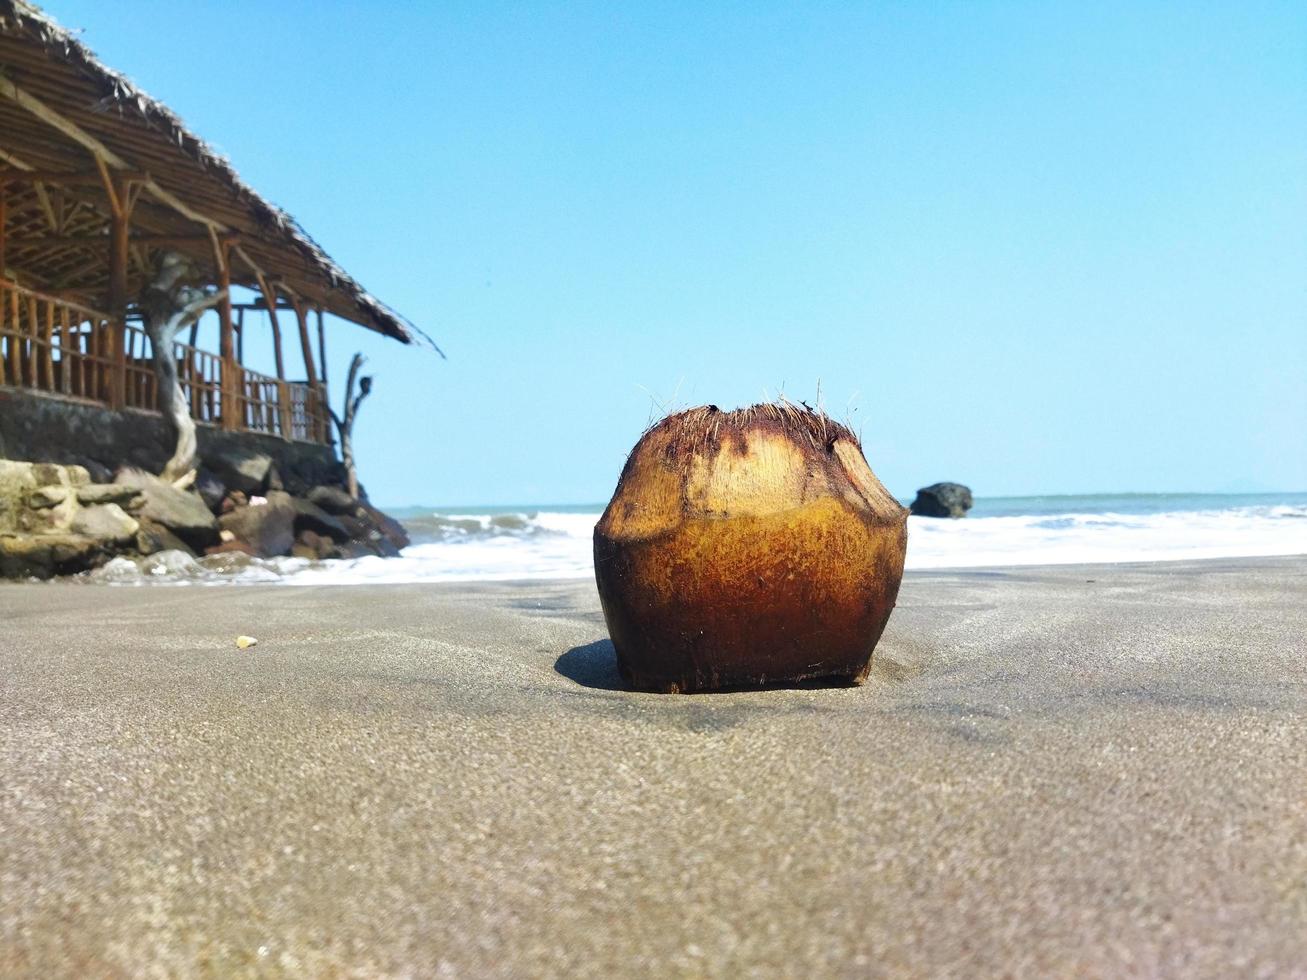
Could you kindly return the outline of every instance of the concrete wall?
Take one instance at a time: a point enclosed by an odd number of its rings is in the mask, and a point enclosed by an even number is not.
[[[97,467],[111,471],[126,463],[158,473],[173,449],[160,415],[132,410],[114,412],[105,408],[0,386],[0,458],[87,466],[95,476]],[[274,460],[288,490],[298,492],[317,484],[340,484],[343,480],[343,470],[332,447],[287,441],[267,435],[227,432],[202,424],[198,426],[197,439],[202,460],[230,453],[262,452]]]

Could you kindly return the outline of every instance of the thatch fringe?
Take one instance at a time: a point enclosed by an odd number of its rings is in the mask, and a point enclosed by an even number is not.
[[[761,403],[730,411],[723,411],[715,405],[700,406],[672,414],[655,423],[646,430],[645,437],[659,431],[669,436],[669,447],[720,446],[724,437],[735,437],[742,446],[744,430],[761,427],[774,427],[818,450],[829,451],[836,440],[846,440],[861,450],[860,440],[847,426],[831,418],[822,411],[782,398],[778,401]]]

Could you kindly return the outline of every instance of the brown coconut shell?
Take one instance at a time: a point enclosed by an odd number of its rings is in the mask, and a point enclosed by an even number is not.
[[[623,679],[639,690],[688,692],[825,678],[861,683],[894,605],[904,569],[908,514],[872,473],[854,433],[821,413],[784,402],[725,412],[711,405],[671,415],[647,431],[630,454],[614,495],[594,531],[597,587]]]

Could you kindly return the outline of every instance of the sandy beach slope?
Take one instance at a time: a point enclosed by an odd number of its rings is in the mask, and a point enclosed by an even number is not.
[[[909,574],[868,686],[675,697],[621,691],[591,582],[335,588],[108,588],[65,585],[0,586],[0,974],[42,976],[234,973],[439,976],[1302,975],[1307,968],[1307,558]],[[240,632],[260,638],[252,652],[234,648]]]

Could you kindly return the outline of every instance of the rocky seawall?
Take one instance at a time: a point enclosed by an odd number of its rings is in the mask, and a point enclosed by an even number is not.
[[[394,556],[410,542],[402,526],[363,499],[354,499],[337,483],[309,483],[295,472],[284,477],[270,455],[251,451],[229,451],[208,457],[188,488],[172,485],[144,470],[125,466],[110,474],[100,470],[94,477],[87,466],[0,460],[0,577],[41,579],[89,571],[117,557],[139,558],[164,551],[179,551],[192,557],[235,552],[261,558],[292,556],[313,559],[357,558],[369,555]]]

